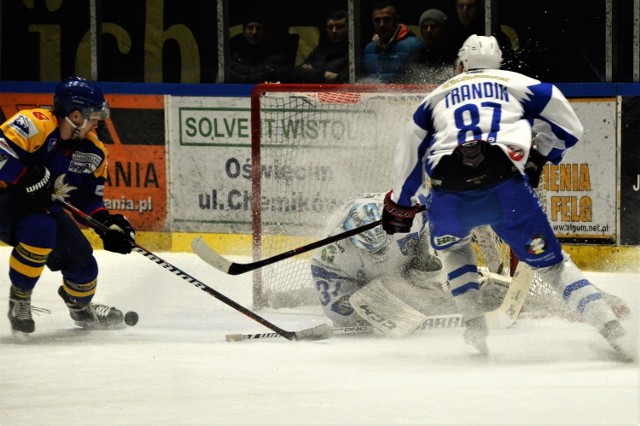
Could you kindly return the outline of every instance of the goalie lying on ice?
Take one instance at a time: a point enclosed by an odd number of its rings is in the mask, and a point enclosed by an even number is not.
[[[352,306],[350,299],[355,294],[369,293],[375,297],[382,291],[387,295],[376,308],[385,311],[391,309],[417,311],[425,315],[453,314],[457,312],[442,270],[442,264],[430,247],[428,230],[424,220],[415,221],[411,233],[387,235],[380,226],[324,247],[315,252],[311,262],[311,270],[316,292],[324,312],[336,327],[360,325],[372,319],[357,312],[358,306]],[[350,230],[381,219],[384,193],[370,193],[356,196],[344,204],[333,216],[329,222],[328,234],[335,234]],[[389,293],[393,294],[393,300],[399,303],[391,303]],[[488,283],[487,287],[493,287],[495,283]],[[422,203],[427,199],[420,196]]]

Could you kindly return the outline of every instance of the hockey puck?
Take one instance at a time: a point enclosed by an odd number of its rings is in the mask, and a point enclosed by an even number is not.
[[[134,326],[137,324],[139,317],[137,313],[133,311],[130,311],[125,314],[124,319],[125,324],[129,326]]]

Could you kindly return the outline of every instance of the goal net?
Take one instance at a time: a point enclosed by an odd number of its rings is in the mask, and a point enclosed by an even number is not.
[[[436,86],[392,85],[298,85],[269,84],[256,86],[251,99],[252,129],[253,252],[255,261],[269,257],[325,237],[322,233],[330,216],[342,203],[360,193],[389,191],[391,183],[393,153],[400,131],[411,117],[417,105]],[[254,271],[254,307],[290,307],[318,302],[314,291],[308,262],[313,253],[307,253]],[[492,234],[481,236],[491,248],[491,259],[485,259],[480,250],[480,262],[496,270],[498,264],[503,265],[505,274],[509,271],[509,251]]]
[[[330,216],[343,203],[357,194],[390,190],[394,151],[399,134],[411,118],[419,102],[437,86],[395,85],[308,85],[264,84],[255,87],[251,97],[252,157],[252,202],[253,256],[255,262],[326,237],[323,232]],[[280,308],[319,303],[314,290],[309,263],[313,251],[253,271],[253,308]],[[474,234],[474,242],[480,266],[508,276],[517,263],[507,246],[487,227]],[[551,289],[537,278],[530,291],[525,309],[543,311],[551,299],[556,300]]]

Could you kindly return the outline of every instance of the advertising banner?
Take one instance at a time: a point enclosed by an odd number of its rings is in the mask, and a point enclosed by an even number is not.
[[[614,242],[617,231],[617,184],[616,180],[617,146],[616,130],[617,118],[616,99],[572,99],[572,105],[584,127],[585,131],[582,139],[574,148],[568,151],[562,162],[558,165],[545,164],[541,185],[544,195],[542,199],[546,211],[556,235],[561,239],[596,240],[603,242]]]
[[[251,174],[250,103],[248,98],[216,98],[172,97],[168,101],[170,177],[172,229],[177,231],[249,233],[251,224]],[[617,203],[616,168],[616,99],[572,99],[572,103],[586,130],[583,138],[574,149],[570,150],[561,165],[546,165],[541,185],[541,200],[557,235],[564,239],[605,242],[614,242],[617,231],[616,208]],[[263,124],[264,139],[262,172],[263,180],[261,199],[263,214],[281,214],[283,223],[290,222],[287,211],[301,210],[297,205],[312,205],[315,195],[328,196],[328,186],[342,192],[357,192],[357,170],[348,159],[349,155],[366,156],[370,162],[381,162],[371,167],[383,167],[390,157],[371,153],[363,148],[341,147],[336,138],[321,139],[322,129],[329,133],[329,123],[346,123],[341,129],[348,129],[349,137],[345,142],[375,138],[387,141],[391,151],[397,140],[395,127],[385,120],[387,116],[368,109],[358,114],[345,110],[330,118],[316,116],[323,124],[314,127],[311,119],[292,118],[283,132],[293,129],[292,124],[305,123],[305,135],[300,140],[300,148],[309,151],[306,158],[313,158],[315,169],[296,156],[287,162],[272,160],[273,150],[288,149],[286,141],[276,140],[268,118]],[[268,186],[279,170],[282,178],[290,175],[307,182],[320,175],[325,189],[295,189],[295,197],[291,196],[293,189]],[[415,105],[409,104],[406,111],[394,105],[393,121],[408,115]],[[306,215],[297,215],[296,220],[307,217],[305,225],[318,226],[311,207]],[[288,197],[289,209],[276,209],[267,201],[278,200],[281,205],[283,197]],[[388,177],[382,172],[375,177],[377,183],[387,183]],[[355,129],[354,121],[366,124]],[[350,172],[355,173],[354,177],[342,178]],[[285,111],[293,117],[297,111]],[[321,149],[325,144],[329,149]]]
[[[168,149],[170,161],[170,183],[171,187],[170,216],[172,220],[172,230],[197,232],[249,233],[251,228],[251,175],[250,98],[217,97],[213,98],[173,96],[168,99],[169,138]]]

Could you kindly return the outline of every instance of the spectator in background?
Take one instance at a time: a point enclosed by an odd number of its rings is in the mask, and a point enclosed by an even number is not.
[[[424,42],[424,46],[420,51],[409,58],[407,64],[399,74],[397,81],[401,83],[408,83],[425,84],[432,83],[439,84],[454,76],[454,66],[458,50],[452,43],[449,31],[447,14],[438,9],[428,9],[420,15],[419,26]]]
[[[372,10],[373,27],[375,33],[372,40],[365,46],[363,54],[363,82],[372,83],[386,83],[393,82],[402,67],[406,64],[409,57],[418,52],[424,46],[421,40],[412,33],[405,24],[400,23],[400,19],[396,8],[391,2],[383,1],[375,4]]]
[[[457,19],[452,24],[452,45],[457,51],[472,34],[484,36],[485,32],[483,8],[483,0],[454,0]],[[503,56],[502,65],[502,69],[513,71],[521,71],[524,66],[522,59],[518,58],[510,37],[500,29],[500,25],[497,25],[498,31],[493,35],[497,40]],[[515,31],[513,35],[517,38]]]
[[[292,80],[296,82],[305,83],[341,83],[348,82],[349,78],[348,30],[348,16],[346,10],[332,10],[328,15],[320,32],[320,40],[318,45],[304,61],[302,65],[295,68],[292,74]]]
[[[485,35],[481,0],[454,0],[454,4],[456,13],[456,18],[451,24],[451,34],[453,47],[454,45],[458,50],[471,34]]]
[[[281,47],[273,32],[271,19],[264,12],[255,11],[247,15],[243,23],[243,32],[233,37],[230,41],[229,74],[226,79],[226,83],[251,83],[278,82],[286,79],[290,72],[293,64]]]

